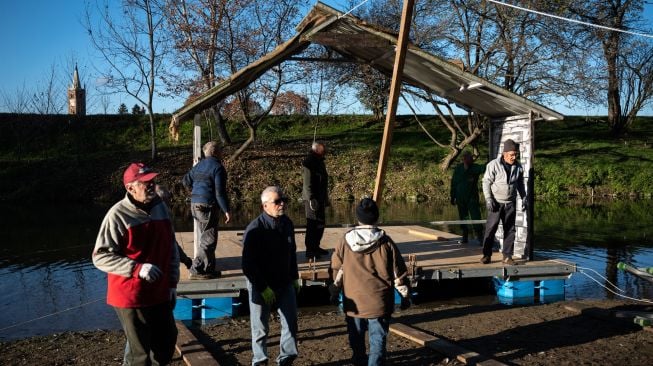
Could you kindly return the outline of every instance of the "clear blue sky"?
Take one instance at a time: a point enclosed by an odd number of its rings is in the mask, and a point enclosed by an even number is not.
[[[97,57],[82,24],[85,2],[81,0],[66,0],[62,1],[44,0],[2,0],[0,4],[0,47],[3,51],[3,55],[0,59],[0,93],[12,92],[26,84],[28,90],[32,84],[43,81],[49,73],[51,65],[55,64],[65,68],[73,59],[79,63],[81,73],[94,74],[93,65],[101,63],[101,59]],[[155,101],[155,112],[171,112],[180,107],[184,100],[159,100]],[[548,106],[564,114],[574,114],[585,115],[606,114],[604,107],[591,110],[571,110],[558,106]],[[117,96],[112,99],[110,111],[115,112],[119,104],[124,102],[130,109],[136,102],[128,96]],[[323,0],[323,2],[339,10],[348,11],[348,0]],[[645,17],[653,24],[653,5],[646,5]],[[94,88],[95,81],[84,75],[87,89]],[[652,115],[653,108],[649,107],[643,114]]]

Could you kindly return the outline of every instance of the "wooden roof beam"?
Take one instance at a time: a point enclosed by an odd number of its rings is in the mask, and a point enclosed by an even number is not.
[[[322,32],[314,34],[310,37],[310,41],[321,45],[336,48],[346,47],[348,46],[360,48],[386,48],[392,43],[387,40],[368,33],[355,33],[351,34],[330,32]]]

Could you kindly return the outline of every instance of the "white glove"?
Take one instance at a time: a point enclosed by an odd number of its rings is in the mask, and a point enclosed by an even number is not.
[[[407,298],[409,295],[409,291],[408,286],[404,285],[398,285],[400,286],[395,286],[395,288],[403,298]]]
[[[343,279],[343,275],[344,273],[342,268],[340,269],[339,269],[334,280],[334,285],[340,288],[342,288]]]
[[[144,263],[141,267],[138,276],[142,279],[146,281],[151,283],[157,281],[162,275],[161,271],[156,265],[148,263]]]
[[[408,286],[403,284],[403,279],[401,278],[396,278],[394,281],[394,285],[395,289],[399,292],[402,297],[405,298],[409,296],[409,290]]]

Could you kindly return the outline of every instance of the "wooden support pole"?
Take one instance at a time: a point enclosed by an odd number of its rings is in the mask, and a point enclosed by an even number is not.
[[[410,30],[410,25],[414,8],[414,0],[404,0],[399,35],[396,48],[395,60],[393,70],[393,76],[391,82],[389,98],[384,130],[379,161],[376,178],[373,198],[377,203],[381,200],[386,169],[392,137],[398,102],[398,98],[401,91],[401,83]]]
[[[201,114],[198,113],[194,115],[193,128],[193,166],[198,163],[201,158],[202,154],[201,127]],[[194,253],[193,258],[197,257],[200,246],[200,232],[197,221],[193,219],[194,225],[193,234],[194,242]]]

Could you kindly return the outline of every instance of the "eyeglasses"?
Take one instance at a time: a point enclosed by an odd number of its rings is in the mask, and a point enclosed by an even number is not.
[[[269,203],[273,203],[278,206],[282,204],[280,203],[287,203],[287,198],[283,197],[270,201],[267,202]]]
[[[151,168],[150,168],[146,166],[141,166],[139,169],[138,174],[144,174],[152,172]]]

